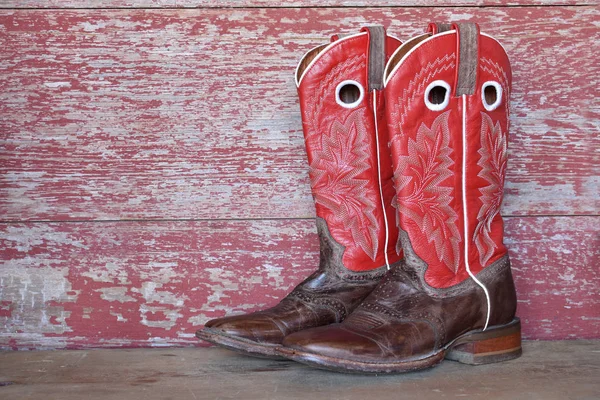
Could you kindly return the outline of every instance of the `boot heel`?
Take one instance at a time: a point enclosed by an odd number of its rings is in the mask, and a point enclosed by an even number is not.
[[[521,327],[519,318],[515,318],[510,324],[493,326],[484,331],[475,331],[469,332],[462,336],[453,343],[446,354],[445,358],[466,364],[477,365],[500,362],[517,358],[522,354],[521,339]]]

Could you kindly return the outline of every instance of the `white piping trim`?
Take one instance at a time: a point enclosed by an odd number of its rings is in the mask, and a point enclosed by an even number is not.
[[[303,60],[307,57],[309,53],[310,53],[318,48],[323,46],[323,44],[319,45],[318,45],[312,48],[306,52],[304,54],[301,58],[297,65],[295,69],[294,77],[297,88],[299,86],[298,77],[298,72]]]
[[[304,58],[304,56],[300,61],[296,69],[296,73],[295,78],[296,82],[296,86],[299,87],[303,79],[307,72],[318,59],[322,57],[324,53],[325,53],[329,50],[335,45],[343,41],[356,37],[367,34],[367,32],[359,32],[359,33],[343,37],[333,42],[328,45],[314,58],[304,70],[302,76],[298,80],[297,74],[298,68]],[[314,50],[316,48],[316,47],[312,49]],[[308,54],[308,52],[304,55]]]
[[[391,72],[384,79],[384,86],[386,86],[389,81],[399,68],[409,55],[425,43],[435,38],[446,35],[451,34],[456,32],[456,30],[450,30],[444,32],[433,35],[419,43],[406,53],[402,58],[395,66]],[[395,52],[390,56],[389,60],[392,60],[396,53],[401,50],[404,46],[409,44],[414,40],[419,38],[424,35],[420,35],[410,39],[397,48]],[[489,38],[497,43],[504,51],[507,55],[506,49],[498,40],[486,33],[480,32],[480,35]],[[384,71],[387,71],[387,65],[384,69]]]
[[[430,36],[430,37],[422,41],[409,50],[395,66],[384,81],[384,85],[385,87],[391,78],[397,71],[401,65],[407,58],[410,55],[420,47],[435,38],[446,35],[455,33],[455,30],[451,30],[445,32]],[[419,36],[414,38],[406,42],[396,50],[390,59],[391,60],[394,55],[402,48],[413,40],[423,36],[424,35]]]
[[[394,39],[401,43],[399,47],[401,47],[403,43],[402,42],[397,36],[391,35],[386,32],[386,36]]]
[[[470,270],[469,259],[469,245],[470,239],[468,233],[468,217],[467,210],[466,187],[466,156],[467,152],[466,127],[467,122],[466,115],[466,102],[467,98],[466,95],[462,95],[462,154],[462,193],[464,236],[464,256],[466,269],[469,275],[485,292],[487,303],[487,313],[486,322],[483,330],[487,329],[490,317],[491,307],[490,297],[487,289],[475,276]]]
[[[401,41],[401,45],[397,48],[396,49],[389,58],[384,69],[384,84],[387,76],[387,67],[388,65],[400,50],[407,46],[414,41],[425,36],[426,36],[430,35],[426,33],[412,38],[403,43]]]
[[[390,266],[387,252],[389,239],[389,232],[388,223],[383,193],[381,173],[380,149],[379,144],[379,137],[377,115],[377,103],[376,99],[377,91],[373,89],[373,107],[375,130],[377,162],[380,198],[382,207],[382,211],[384,219],[385,235],[384,255],[387,268],[387,270],[390,270]]]

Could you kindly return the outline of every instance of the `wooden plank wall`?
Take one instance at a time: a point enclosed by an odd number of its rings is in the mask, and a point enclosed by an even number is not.
[[[112,1],[4,0],[0,12],[0,348],[18,349],[195,345],[194,331],[209,318],[271,306],[317,265],[318,249],[299,111],[293,80],[294,67],[304,52],[337,31],[352,32],[366,22],[384,23],[400,39],[419,34],[429,20],[474,20],[506,46],[513,65],[512,129],[505,203],[506,237],[512,259],[526,339],[598,338],[600,330],[600,92],[600,65],[597,60],[600,11],[597,1],[559,0],[412,0],[399,7],[387,7],[395,2],[297,0],[279,3],[244,0],[148,0]]]

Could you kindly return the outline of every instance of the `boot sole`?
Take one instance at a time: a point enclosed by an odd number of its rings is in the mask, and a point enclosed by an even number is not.
[[[481,329],[468,332],[460,336],[442,348],[438,352],[421,358],[387,363],[350,360],[326,356],[285,347],[277,347],[277,353],[289,359],[318,368],[347,373],[372,374],[379,374],[402,373],[431,368],[442,362],[444,358],[466,364],[473,365],[479,365],[500,362],[517,358],[522,355],[521,338],[521,328],[520,319],[516,318],[508,324],[493,326],[483,331]]]
[[[236,352],[242,354],[254,357],[275,360],[287,360],[286,358],[280,355],[275,351],[279,344],[269,344],[259,343],[248,339],[227,335],[219,331],[208,328],[205,328],[196,332],[196,337],[202,340]]]

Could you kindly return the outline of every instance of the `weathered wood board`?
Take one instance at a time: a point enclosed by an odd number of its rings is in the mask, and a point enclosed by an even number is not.
[[[330,34],[369,22],[381,22],[402,39],[420,33],[429,20],[475,20],[504,43],[511,57],[514,78],[510,158],[503,211],[518,292],[525,337],[536,339],[597,338],[600,331],[600,172],[600,97],[596,95],[600,80],[598,32],[600,13],[597,2],[548,0],[463,0],[455,1],[412,0],[399,7],[361,8],[375,4],[369,1],[305,0],[286,2],[155,0],[63,1],[4,0],[0,9],[0,90],[0,348],[17,349],[199,345],[192,333],[209,318],[271,306],[317,266],[318,252],[299,111],[293,80],[294,66],[305,51],[326,40]]]
[[[598,5],[594,0],[405,0],[401,2],[390,0],[381,1],[371,0],[300,0],[282,1],[260,0],[3,0],[0,6],[2,8],[83,8],[87,9],[92,8],[104,9],[109,8],[240,8],[248,7],[273,8],[309,7],[314,8],[325,7],[422,7],[493,6],[521,6],[536,5],[540,6],[565,5]]]
[[[297,283],[317,267],[318,259],[318,243],[313,220],[195,221],[75,223],[29,223],[1,225],[0,248],[2,267],[0,278],[0,348],[22,348],[148,346],[195,344],[194,331],[210,318],[254,310],[273,305]],[[600,234],[593,234],[598,222],[598,217],[513,217],[506,220],[507,242],[510,249],[519,300],[518,315],[522,318],[524,337],[540,339],[595,338],[600,330],[600,269]]]
[[[599,44],[596,39],[600,9],[596,7],[499,8],[327,8],[156,10],[0,10],[0,116],[0,216],[7,221],[156,219],[305,218],[314,216],[307,176],[299,110],[292,76],[296,62],[307,49],[326,40],[329,34],[371,21],[384,23],[391,32],[405,39],[422,31],[427,20],[474,19],[505,44],[513,62],[514,85],[510,158],[503,215],[597,215],[600,208],[600,152],[600,96],[594,96],[600,83]]]
[[[0,394],[3,400],[29,400],[50,399],[73,400],[162,400],[169,399],[280,400],[330,399],[359,400],[369,399],[388,400],[405,399],[436,400],[450,398],[508,400],[595,400],[600,398],[600,382],[597,378],[600,367],[600,341],[579,340],[551,342],[523,342],[523,357],[507,362],[476,367],[447,361],[432,369],[398,375],[376,376],[343,374],[315,369],[290,361],[275,361],[247,357],[219,348],[86,350],[70,351],[0,352]]]

